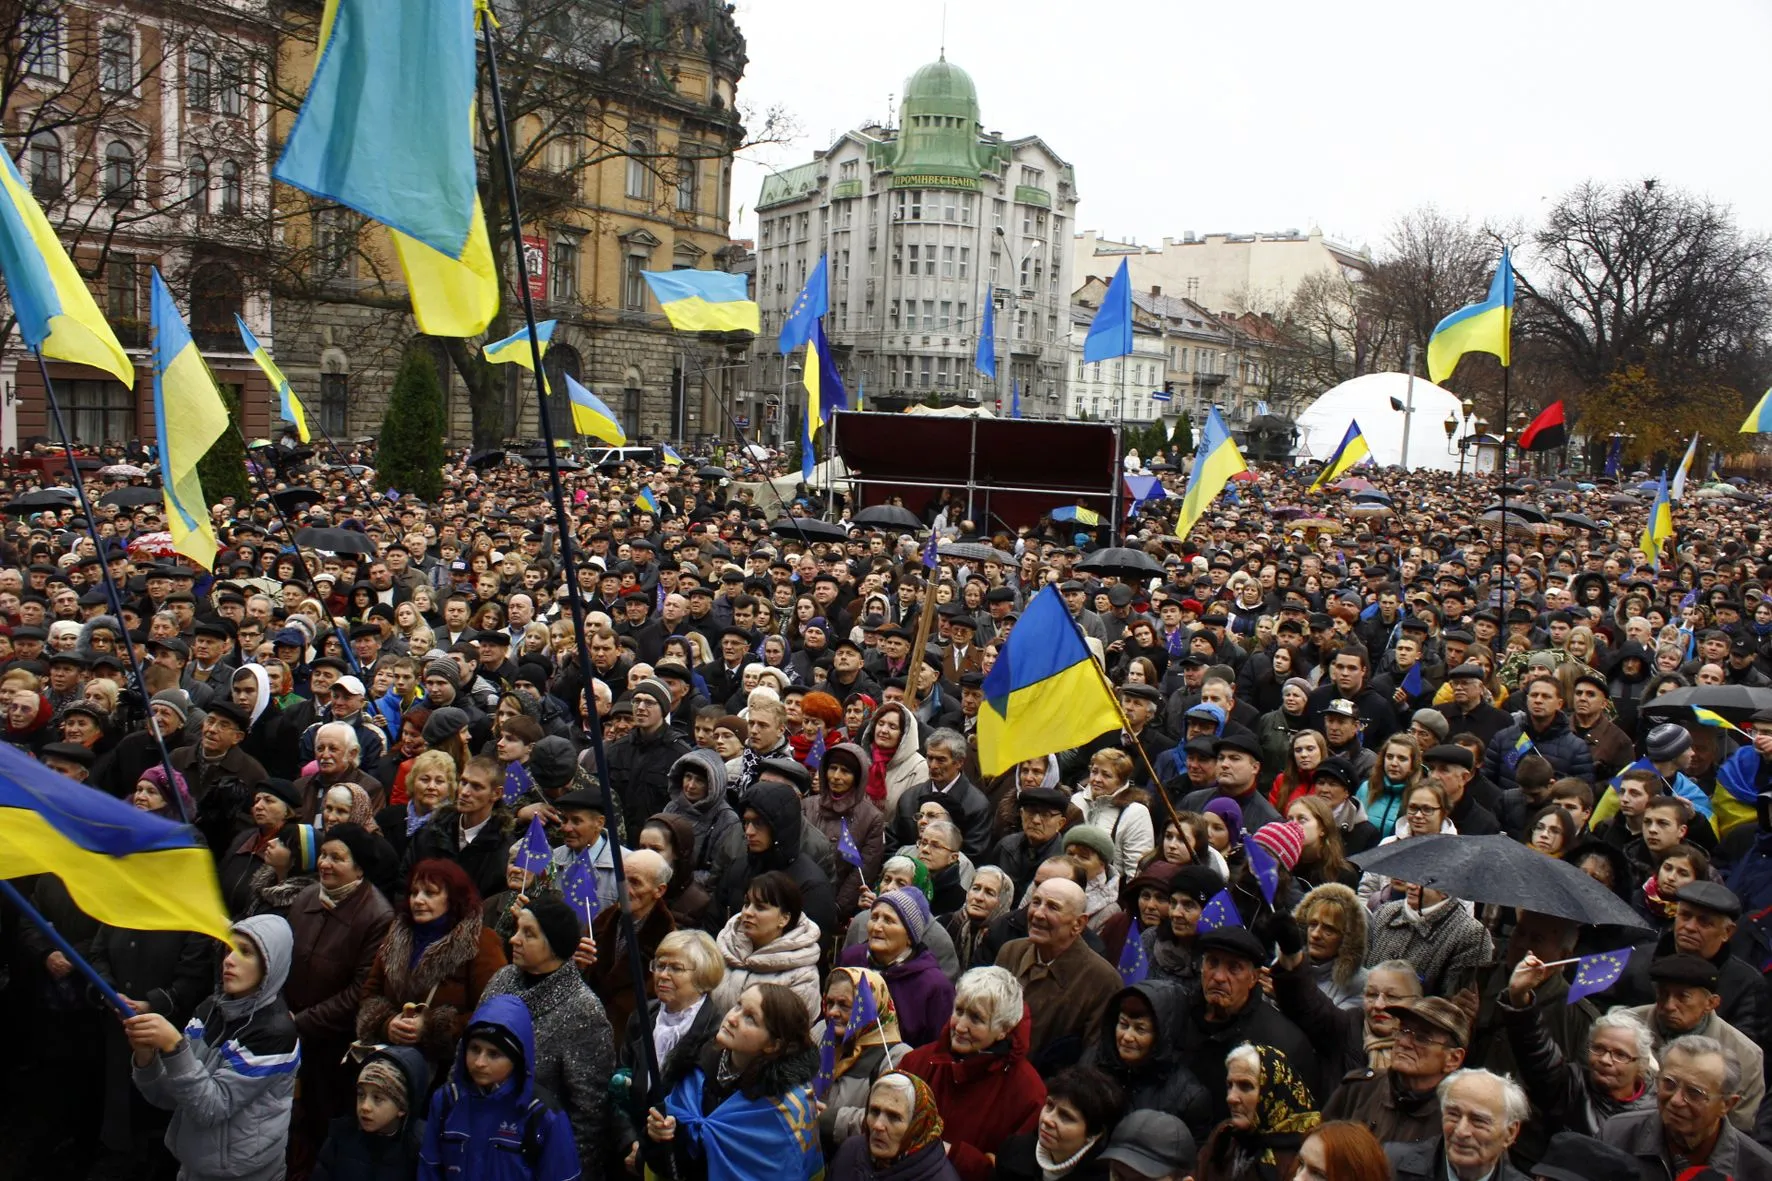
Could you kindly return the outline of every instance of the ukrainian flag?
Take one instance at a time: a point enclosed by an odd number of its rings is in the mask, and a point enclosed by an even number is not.
[[[1430,380],[1439,384],[1451,375],[1462,355],[1468,352],[1486,352],[1495,355],[1504,367],[1511,363],[1511,335],[1515,298],[1515,279],[1509,251],[1505,247],[1485,300],[1457,310],[1439,322],[1428,342],[1428,367]]]
[[[1757,433],[1772,432],[1772,389],[1768,391],[1756,404],[1744,421],[1738,433]]]
[[[45,357],[92,366],[115,375],[125,386],[134,388],[135,368],[98,309],[92,295],[21,178],[9,154],[0,152],[4,166],[0,179],[0,267],[24,344]]]
[[[46,873],[58,876],[80,909],[98,921],[114,927],[137,930],[197,931],[227,941],[230,926],[218,885],[214,859],[194,829],[136,809],[102,791],[73,782],[5,744],[0,744],[0,878],[11,879]]]
[[[685,461],[669,444],[662,444],[661,449],[664,463],[667,468],[684,465]]]
[[[1218,410],[1213,408],[1204,427],[1184,495],[1175,533],[1178,538],[1185,538],[1232,476],[1248,470],[1246,464]]]
[[[535,354],[530,345],[528,328],[526,324],[516,332],[500,340],[482,346],[482,360],[490,364],[515,364],[532,371]],[[541,354],[544,358],[557,322],[552,319],[535,324]],[[545,372],[543,378],[543,389],[548,390]]]
[[[611,409],[568,373],[565,380],[572,411],[574,429],[577,433],[601,440],[616,446],[623,446],[626,442],[625,431]]]
[[[999,774],[1020,762],[1077,746],[1124,723],[1104,678],[1055,587],[1048,585],[1037,594],[1021,617],[983,684],[985,699],[978,713],[977,728],[980,768],[987,777]]]
[[[1310,487],[1310,491],[1319,490],[1370,455],[1370,449],[1356,421],[1350,421],[1350,425],[1337,449]]]
[[[1670,494],[1666,469],[1661,474],[1657,495],[1650,512],[1646,526],[1639,543],[1653,564],[1659,565],[1663,543],[1673,535]]]
[[[760,312],[758,304],[749,299],[746,276],[716,271],[683,269],[663,272],[642,272],[642,275],[673,327],[682,331],[701,332],[747,331],[760,334]]]
[[[167,521],[175,549],[207,570],[211,569],[218,549],[196,465],[231,423],[212,376],[156,267],[152,272],[151,318],[155,421]]]
[[[474,336],[484,331],[499,305],[498,277],[478,196],[473,124],[476,80],[475,0],[325,0],[314,76],[273,173],[274,178],[312,195],[348,207],[390,228],[421,332],[441,336]]]
[[[1739,733],[1746,733],[1737,726],[1713,710],[1704,707],[1693,705],[1692,710],[1696,720],[1704,725],[1716,728],[1723,728]]]
[[[642,485],[635,495],[633,503],[636,509],[656,516],[658,512],[658,500],[649,485]]]
[[[310,442],[310,433],[305,409],[293,392],[289,381],[240,316],[236,313],[236,320],[245,347],[278,394],[280,402],[280,417],[294,424],[300,441],[304,443]]]
[[[816,453],[814,442],[818,432],[836,410],[847,405],[847,394],[833,357],[821,320],[815,322],[812,336],[808,341],[802,381],[807,393],[806,409],[802,424],[802,479],[811,479]]]

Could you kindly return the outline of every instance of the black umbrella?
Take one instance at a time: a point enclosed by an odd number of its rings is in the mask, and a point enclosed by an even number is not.
[[[1701,707],[1718,714],[1731,723],[1744,727],[1759,713],[1772,708],[1772,688],[1759,688],[1740,685],[1700,685],[1673,690],[1640,707],[1639,712],[1643,717],[1664,718],[1683,721],[1692,720],[1691,707]]]
[[[471,453],[466,462],[469,467],[478,470],[484,470],[501,465],[505,462],[507,455],[506,451],[500,447]]]
[[[1552,520],[1575,528],[1598,532],[1607,528],[1599,522],[1579,513],[1569,512],[1552,513]]]
[[[1375,502],[1389,505],[1393,503],[1392,498],[1389,494],[1381,489],[1374,488],[1353,493],[1350,498],[1353,502]]]
[[[1507,501],[1505,505],[1505,512],[1508,517],[1539,524],[1547,523],[1550,519],[1549,515],[1539,507],[1521,502]],[[1494,521],[1500,519],[1504,507],[1502,502],[1488,505],[1483,511],[1481,519]]]
[[[99,505],[119,507],[131,507],[163,503],[162,489],[137,485],[133,485],[120,488],[102,495],[99,500]]]
[[[70,488],[55,487],[24,493],[0,509],[5,513],[17,515],[38,511],[67,508],[77,502],[77,494]]]
[[[1613,892],[1576,867],[1545,855],[1504,835],[1478,836],[1435,834],[1395,841],[1352,858],[1363,870],[1440,891],[1458,899],[1530,910],[1583,924],[1645,928],[1645,922]]]
[[[959,542],[942,546],[937,551],[939,557],[964,561],[981,562],[993,560],[1012,565],[1014,561],[1013,556],[983,543],[975,542]]]
[[[1163,574],[1163,568],[1147,554],[1140,550],[1124,547],[1109,547],[1092,552],[1076,564],[1075,569],[1094,574],[1110,575],[1129,580],[1138,580]]]
[[[1524,494],[1529,490],[1525,487],[1517,484],[1508,483],[1500,486],[1499,490],[1504,496],[1509,495],[1520,495]]]
[[[876,505],[861,510],[852,517],[853,524],[868,525],[893,529],[912,530],[920,530],[924,528],[923,523],[907,509],[897,505]]]
[[[322,502],[326,499],[323,493],[308,487],[295,487],[271,493],[272,503],[287,517],[295,517],[305,507]]]
[[[694,473],[698,478],[707,479],[721,479],[730,478],[731,473],[725,468],[716,465],[708,464],[697,468]]]
[[[784,517],[773,522],[770,527],[770,533],[785,538],[796,538],[805,542],[818,541],[839,541],[847,539],[848,532],[843,526],[813,518]]]
[[[293,535],[296,545],[334,553],[354,552],[374,557],[377,553],[376,543],[365,534],[350,529],[309,527],[299,530]]]
[[[1636,497],[1626,492],[1611,493],[1607,498],[1609,506],[1615,508],[1630,508],[1638,505],[1642,502]]]

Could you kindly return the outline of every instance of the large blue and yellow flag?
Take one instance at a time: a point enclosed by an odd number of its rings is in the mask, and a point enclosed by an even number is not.
[[[1428,369],[1431,382],[1439,383],[1450,377],[1462,355],[1468,352],[1486,352],[1495,355],[1505,368],[1511,362],[1511,335],[1515,298],[1515,279],[1509,250],[1504,249],[1487,296],[1483,301],[1463,307],[1442,319],[1428,341]]]
[[[1055,587],[1048,585],[1035,596],[1018,622],[983,685],[985,700],[979,709],[977,730],[981,771],[990,777],[999,774],[1020,762],[1074,747],[1124,723],[1104,677]]]
[[[668,444],[661,444],[660,449],[663,463],[667,469],[684,465],[685,459]]]
[[[20,175],[9,154],[1,152],[0,190],[0,268],[25,346],[49,358],[92,366],[115,375],[124,385],[134,388],[135,368],[96,305],[95,300]]]
[[[482,345],[482,360],[492,364],[516,364],[533,372],[534,351],[530,344],[528,328],[527,323],[514,333],[497,341]],[[544,359],[557,321],[550,319],[536,323],[536,332]]]
[[[294,425],[300,441],[306,443],[312,441],[305,408],[295,395],[287,378],[241,317],[236,312],[236,321],[245,347],[278,394],[281,417]]]
[[[1175,533],[1178,538],[1185,538],[1232,476],[1247,470],[1247,466],[1218,410],[1212,408],[1204,427],[1184,495]]]
[[[682,269],[662,272],[642,272],[642,275],[673,327],[681,331],[702,332],[746,331],[760,333],[760,308],[750,297],[745,275],[708,270]]]
[[[626,442],[625,430],[611,409],[568,373],[565,379],[572,411],[574,429],[577,433],[601,440],[616,446],[623,446]]]
[[[1670,492],[1667,472],[1664,468],[1660,478],[1656,497],[1649,514],[1645,529],[1640,539],[1640,546],[1650,559],[1652,564],[1659,565],[1663,543],[1673,535]]]
[[[636,492],[633,500],[633,504],[636,510],[657,516],[659,507],[656,495],[648,484],[643,484]]]
[[[315,73],[272,176],[313,196],[338,203],[389,227],[407,282],[419,330],[438,336],[474,336],[484,331],[499,305],[498,277],[478,196],[473,124],[476,80],[475,0],[327,0],[322,17]]]
[[[58,876],[82,912],[112,927],[135,930],[197,931],[227,941],[230,926],[219,888],[214,859],[196,830],[139,810],[105,793],[65,778],[8,745],[0,744],[0,878],[11,879],[46,873]]]
[[[1772,431],[1772,388],[1755,404],[1744,421],[1738,433],[1762,433]]]
[[[847,405],[847,393],[820,321],[815,323],[812,338],[808,341],[802,381],[807,393],[806,408],[802,423],[802,479],[811,479],[816,457],[815,442],[819,431],[835,411]]]
[[[784,321],[778,337],[778,353],[784,357],[811,340],[817,321],[828,312],[829,297],[826,258],[822,254],[807,279]]]
[[[1356,421],[1352,420],[1347,431],[1335,452],[1325,464],[1317,477],[1310,486],[1309,491],[1319,490],[1370,455],[1370,449]]]
[[[207,570],[212,568],[218,547],[196,465],[231,423],[221,396],[157,267],[152,272],[151,318],[154,412],[167,523],[175,549]]]

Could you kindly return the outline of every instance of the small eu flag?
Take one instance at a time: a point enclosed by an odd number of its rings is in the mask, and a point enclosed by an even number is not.
[[[934,570],[938,567],[937,548],[938,532],[932,528],[922,554],[922,565],[927,569]]]
[[[1411,665],[1402,682],[1401,687],[1407,697],[1412,699],[1419,696],[1423,690],[1423,679],[1420,661]]]
[[[1205,906],[1196,925],[1196,931],[1211,931],[1229,927],[1243,926],[1241,918],[1234,901],[1228,889],[1224,889],[1217,893]]]
[[[551,851],[539,813],[532,816],[531,825],[514,852],[513,862],[521,871],[533,876],[543,874],[549,865]]]
[[[503,790],[503,802],[510,806],[534,788],[534,782],[523,763],[514,761],[506,766]]]
[[[595,876],[588,853],[572,858],[562,876],[561,886],[564,899],[574,912],[584,916],[587,928],[600,912],[601,904]]]
[[[1270,906],[1274,904],[1279,885],[1278,863],[1270,852],[1256,840],[1245,841],[1244,849],[1251,872],[1256,878],[1263,895]]]
[[[837,850],[840,857],[858,869],[862,869],[863,861],[862,856],[851,831],[847,818],[841,821],[841,827]]]
[[[808,752],[806,766],[815,773],[821,770],[826,755],[827,747],[824,729],[821,723]]]
[[[1141,982],[1148,976],[1149,970],[1148,958],[1143,945],[1139,925],[1135,918],[1129,928],[1117,967],[1123,984],[1128,986]]]
[[[880,1015],[877,1000],[868,977],[864,971],[858,980],[856,995],[849,1020],[847,1024],[846,1036],[852,1036],[870,1025],[880,1022]]]
[[[1575,977],[1570,986],[1566,1003],[1574,1004],[1586,997],[1609,988],[1622,974],[1628,964],[1633,948],[1627,947],[1620,950],[1581,957],[1578,961]]]
[[[814,1096],[821,1101],[827,1095],[834,1080],[834,1075],[837,1045],[836,1025],[827,1018],[825,1024],[820,1046],[819,1065],[813,1084]]]
[[[1178,627],[1168,633],[1165,643],[1167,654],[1171,657],[1180,657],[1183,653],[1184,631]]]

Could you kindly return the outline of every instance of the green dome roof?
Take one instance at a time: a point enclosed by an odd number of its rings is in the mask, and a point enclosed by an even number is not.
[[[920,68],[907,80],[898,142],[894,145],[892,167],[897,174],[917,173],[975,180],[979,173],[978,142],[980,119],[975,87],[967,72],[946,61],[945,57]]]
[[[918,69],[906,83],[904,103],[907,112],[914,109],[952,114],[970,114],[976,120],[977,94],[973,81],[966,72],[943,58]]]

